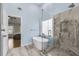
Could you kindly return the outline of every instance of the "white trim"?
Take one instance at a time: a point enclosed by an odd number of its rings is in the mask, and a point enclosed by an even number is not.
[[[0,14],[1,12],[0,17],[0,31],[2,28],[1,27],[2,25],[2,21],[3,17],[2,19],[3,15],[2,11],[3,9],[1,2],[0,5]],[[0,32],[0,56],[4,55],[3,54],[3,47],[2,42],[1,31]]]
[[[10,16],[20,18],[22,17],[18,15],[7,15]]]
[[[32,42],[29,42],[31,43],[20,45],[23,46],[27,46],[32,44]]]

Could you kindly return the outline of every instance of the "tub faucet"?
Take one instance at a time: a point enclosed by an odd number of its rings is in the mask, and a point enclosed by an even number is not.
[[[43,32],[41,36],[43,38],[45,38],[45,34]]]

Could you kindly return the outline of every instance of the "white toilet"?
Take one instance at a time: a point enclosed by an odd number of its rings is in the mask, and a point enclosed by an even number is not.
[[[48,46],[48,39],[47,39],[40,37],[33,37],[33,42],[35,47],[39,50],[46,49]],[[42,49],[42,47],[43,47],[43,48]]]

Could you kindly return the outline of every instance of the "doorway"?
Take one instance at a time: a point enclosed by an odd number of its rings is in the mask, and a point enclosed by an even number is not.
[[[20,17],[8,16],[9,17],[8,20],[8,37],[9,45],[9,49],[16,48],[17,47],[21,47],[21,18]]]

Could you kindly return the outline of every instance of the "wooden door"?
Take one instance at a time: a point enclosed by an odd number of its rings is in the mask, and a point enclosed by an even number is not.
[[[13,46],[14,48],[22,46],[21,45],[21,34],[17,34],[13,36]]]

